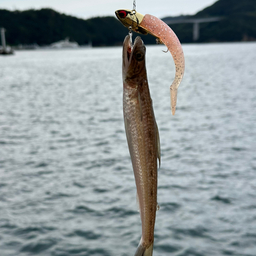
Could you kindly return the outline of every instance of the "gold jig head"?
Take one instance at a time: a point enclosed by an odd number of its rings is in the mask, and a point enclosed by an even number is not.
[[[144,17],[145,16],[139,13],[134,10],[125,9],[121,9],[116,11],[115,12],[115,13],[117,17],[123,25],[129,29],[131,28],[134,31],[138,33],[144,34],[148,34],[148,32],[140,26],[140,24],[142,21]]]

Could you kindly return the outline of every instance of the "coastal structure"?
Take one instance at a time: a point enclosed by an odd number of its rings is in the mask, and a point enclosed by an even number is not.
[[[192,23],[193,25],[193,41],[197,41],[199,39],[200,35],[200,23],[213,22],[221,21],[222,17],[209,17],[207,18],[197,18],[187,19],[183,19],[167,18],[162,20],[169,25],[171,24],[175,24]]]
[[[5,29],[3,28],[0,29],[1,31],[1,42],[2,46],[0,48],[0,54],[4,55],[13,54],[13,52],[12,48],[6,45],[5,33]]]

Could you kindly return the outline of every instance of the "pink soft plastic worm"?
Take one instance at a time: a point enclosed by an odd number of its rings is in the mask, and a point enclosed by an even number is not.
[[[185,61],[183,51],[180,42],[178,38],[171,28],[164,22],[156,17],[148,14],[146,14],[139,25],[141,27],[151,34],[158,38],[161,42],[165,44],[172,55],[174,60],[176,70],[175,77],[174,81],[170,87],[171,101],[171,105],[172,113],[174,116],[175,112],[177,99],[177,90],[180,84],[184,74],[185,66]]]

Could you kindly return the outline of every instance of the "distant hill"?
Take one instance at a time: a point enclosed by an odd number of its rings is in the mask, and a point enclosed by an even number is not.
[[[254,0],[219,0],[212,5],[198,12],[195,16],[205,17],[212,16],[226,16],[235,15],[239,14],[252,13],[256,14],[256,1]]]
[[[217,17],[221,17],[223,18],[220,22],[204,23],[200,23],[200,35],[199,42],[203,42],[246,41],[256,41],[256,0],[219,0],[212,5],[200,11],[194,15],[189,17],[190,18]],[[181,41],[184,43],[188,43],[192,41],[192,24],[175,24],[171,27],[176,33]]]
[[[84,45],[91,41],[94,46],[100,46],[121,45],[125,36],[128,31],[115,17],[98,17],[86,20],[59,13],[51,9],[32,10],[20,11],[10,11],[0,9],[0,27],[6,28],[6,37],[7,43],[11,45],[28,44],[48,45],[52,43],[69,37],[70,41],[76,41],[80,45]],[[199,42],[245,41],[256,40],[256,0],[220,0],[212,5],[191,16],[182,16],[178,17],[184,19],[185,18],[214,17],[216,16],[224,18],[219,22],[205,23],[200,24],[200,35]],[[170,26],[175,32],[182,43],[188,43],[192,42],[192,32],[193,24],[174,24]],[[141,36],[146,44],[155,43],[155,39],[151,36]]]
[[[127,29],[114,17],[98,17],[86,20],[85,20],[59,13],[51,9],[32,10],[22,11],[15,11],[1,10],[0,8],[0,27],[6,28],[6,39],[9,45],[28,44],[48,45],[52,43],[69,37],[71,41],[76,41],[80,45],[88,44],[90,41],[94,46],[107,45],[112,45],[121,44],[125,35],[127,34]]]

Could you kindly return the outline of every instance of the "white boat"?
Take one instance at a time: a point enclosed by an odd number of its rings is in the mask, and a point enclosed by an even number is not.
[[[77,42],[71,42],[70,43],[69,38],[64,39],[66,40],[62,40],[51,44],[50,47],[51,48],[57,49],[70,48],[79,48],[79,46]]]

